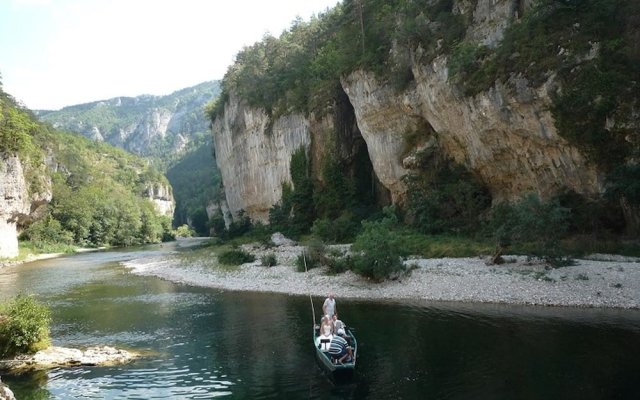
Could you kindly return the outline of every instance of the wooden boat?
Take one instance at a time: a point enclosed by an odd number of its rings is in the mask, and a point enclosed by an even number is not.
[[[357,341],[352,331],[348,329],[345,331],[351,346],[353,357],[352,362],[342,364],[333,362],[328,352],[321,350],[317,344],[319,333],[319,327],[314,327],[313,332],[313,343],[317,358],[323,370],[335,378],[347,378],[352,376],[355,369],[357,357]]]

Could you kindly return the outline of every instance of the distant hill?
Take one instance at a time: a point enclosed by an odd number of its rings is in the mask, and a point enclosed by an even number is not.
[[[142,95],[135,97],[120,97],[65,107],[58,111],[35,111],[40,120],[51,123],[55,128],[76,132],[96,141],[103,141],[136,154],[151,158],[158,167],[166,171],[176,200],[176,212],[174,216],[174,226],[189,222],[196,225],[200,234],[207,234],[206,225],[207,220],[206,207],[208,203],[217,199],[219,187],[219,175],[213,154],[209,122],[204,111],[205,105],[218,97],[220,90],[219,81],[210,81],[177,91],[165,96]]]
[[[188,148],[197,136],[201,137],[209,132],[209,124],[202,107],[220,94],[219,81],[209,81],[162,96],[143,95],[135,97],[120,97],[65,107],[57,111],[40,110],[35,112],[40,120],[51,123],[55,128],[76,132],[91,139],[103,141],[136,154],[155,158],[164,165],[173,161]]]

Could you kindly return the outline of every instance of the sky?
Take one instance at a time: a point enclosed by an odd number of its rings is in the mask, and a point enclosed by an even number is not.
[[[267,32],[277,36],[298,16],[305,20],[336,5],[339,0],[0,0],[0,71],[3,89],[31,109],[58,109],[65,106],[122,96],[136,96],[144,94],[162,95],[206,81],[221,79],[237,53],[244,47],[260,40]]]

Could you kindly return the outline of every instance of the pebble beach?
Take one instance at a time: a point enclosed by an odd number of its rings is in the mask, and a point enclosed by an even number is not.
[[[445,258],[431,259],[411,258],[406,261],[411,270],[409,274],[393,280],[377,283],[348,271],[340,274],[331,274],[324,266],[305,272],[296,272],[295,259],[303,250],[303,246],[285,245],[268,248],[256,245],[242,245],[243,250],[255,255],[257,261],[234,268],[222,268],[216,265],[214,255],[205,252],[198,256],[185,258],[179,250],[169,257],[147,258],[123,263],[135,274],[156,276],[170,281],[192,285],[238,291],[274,292],[295,295],[326,296],[330,291],[340,298],[383,300],[411,300],[553,306],[590,307],[640,309],[640,259],[611,255],[594,255],[586,259],[577,259],[572,266],[552,268],[542,262],[519,256],[506,256],[507,263],[499,265],[487,265],[485,257],[469,258]],[[259,260],[264,254],[275,254],[279,265],[271,267],[262,266]],[[185,240],[177,247],[193,246],[193,241]],[[334,246],[335,251],[346,251],[349,246]]]

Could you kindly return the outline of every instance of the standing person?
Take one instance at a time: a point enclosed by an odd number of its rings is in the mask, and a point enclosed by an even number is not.
[[[337,307],[335,298],[333,293],[330,293],[328,298],[326,298],[322,307],[324,315],[327,315],[332,322],[333,320],[333,315],[337,313]]]

